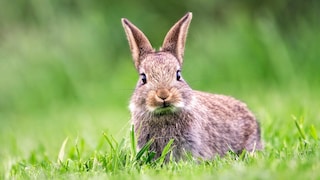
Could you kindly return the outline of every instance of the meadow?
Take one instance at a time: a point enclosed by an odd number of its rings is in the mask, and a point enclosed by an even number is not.
[[[184,4],[172,3],[170,7],[156,2],[142,1],[138,3],[126,2],[97,1],[89,2],[68,0],[70,1],[19,1],[12,3],[5,1],[0,2],[0,156],[0,179],[214,179],[320,179],[320,157],[320,60],[320,30],[318,3],[314,2],[304,6],[297,5],[285,10],[286,1],[267,3],[257,6],[248,0],[240,6],[233,0],[229,5],[219,1],[202,1],[198,5],[188,0]],[[188,11],[192,11],[193,15],[186,47],[182,75],[193,89],[233,96],[247,103],[259,120],[265,147],[264,151],[252,153],[245,152],[238,156],[230,152],[224,157],[218,157],[209,161],[203,161],[190,157],[184,161],[164,164],[162,157],[154,161],[150,160],[151,153],[145,148],[138,152],[135,148],[135,141],[131,129],[128,101],[134,89],[138,76],[134,69],[127,41],[120,21],[121,17],[126,17],[143,30],[150,40],[154,47],[159,47],[165,34],[174,22],[184,15]],[[170,153],[170,145],[165,153]]]

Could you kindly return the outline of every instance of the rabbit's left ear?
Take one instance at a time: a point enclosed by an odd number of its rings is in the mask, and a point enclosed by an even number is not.
[[[165,38],[163,44],[161,48],[161,51],[168,51],[172,53],[178,60],[181,66],[183,62],[184,51],[185,47],[186,36],[187,37],[188,28],[192,18],[192,14],[193,13],[189,12],[183,17],[170,29]]]
[[[142,31],[140,30],[128,20],[124,18],[121,19],[121,20],[130,46],[130,48],[134,62],[136,68],[138,71],[142,58],[143,60],[144,55],[154,51],[149,41]]]

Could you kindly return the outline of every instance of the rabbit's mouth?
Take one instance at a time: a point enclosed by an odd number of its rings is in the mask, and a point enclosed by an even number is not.
[[[162,108],[167,108],[171,106],[172,106],[169,102],[165,101],[163,101],[161,109]]]
[[[177,109],[175,106],[169,105],[164,105],[160,107],[159,107],[155,109],[154,109],[153,113],[160,115],[170,114],[175,112]]]
[[[167,114],[174,113],[177,109],[173,104],[167,101],[163,101],[162,103],[157,106],[159,107],[156,107],[153,111],[153,113],[161,115]]]

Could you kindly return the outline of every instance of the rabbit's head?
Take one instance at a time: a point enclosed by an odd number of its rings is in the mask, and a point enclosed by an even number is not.
[[[183,79],[181,75],[181,70],[183,61],[183,57],[186,38],[189,25],[192,18],[192,13],[188,13],[182,18],[170,29],[165,38],[162,46],[159,51],[154,50],[145,35],[139,29],[126,19],[122,19],[122,23],[126,33],[133,59],[135,67],[139,73],[140,77],[130,103],[130,109],[132,112],[139,111],[146,111],[155,114],[162,115],[177,112],[182,109],[186,108],[186,105],[191,103],[192,95],[192,91],[188,85]]]

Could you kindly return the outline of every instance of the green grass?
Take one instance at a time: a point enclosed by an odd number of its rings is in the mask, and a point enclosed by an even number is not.
[[[263,4],[264,8],[248,13],[249,7],[230,2],[230,7],[218,1],[205,1],[201,4],[186,3],[182,6],[174,3],[170,7],[143,1],[138,4],[125,4],[77,1],[67,1],[72,4],[65,4],[59,1],[20,2],[14,3],[2,1],[1,6],[0,29],[0,179],[176,179],[320,179],[320,157],[320,70],[320,39],[317,6],[313,6],[304,17],[298,13],[294,16],[289,16],[290,22],[280,23],[277,11],[282,12],[283,4]],[[194,15],[187,42],[184,67],[182,73],[187,82],[195,89],[223,94],[231,95],[247,103],[260,121],[265,150],[253,154],[246,152],[238,156],[231,153],[222,158],[217,157],[209,161],[196,160],[189,157],[184,161],[163,163],[164,157],[152,162],[153,153],[147,151],[147,146],[141,151],[135,150],[135,139],[131,130],[128,102],[138,77],[133,67],[127,42],[119,18],[127,17],[144,31],[154,46],[158,47],[170,25],[187,11],[193,11]],[[217,15],[211,14],[212,9],[219,9],[219,2],[224,6],[225,11],[215,11]],[[268,9],[273,5],[277,6],[276,10]],[[170,154],[170,145],[165,152]],[[155,21],[159,22],[151,25]]]
[[[230,153],[224,158],[217,157],[211,161],[201,161],[190,158],[182,162],[170,162],[164,165],[162,160],[150,161],[151,154],[146,153],[145,148],[140,152],[136,152],[134,138],[128,122],[129,116],[126,110],[110,111],[83,108],[75,109],[62,108],[52,113],[46,113],[36,116],[13,117],[1,130],[1,137],[2,145],[1,155],[2,179],[40,179],[55,178],[59,179],[96,178],[125,179],[140,178],[160,179],[164,178],[177,179],[187,179],[200,178],[209,179],[213,178],[224,179],[234,179],[240,176],[247,179],[268,179],[272,178],[281,179],[285,178],[302,179],[318,179],[320,175],[317,171],[320,167],[320,151],[318,102],[311,98],[303,99],[308,107],[291,100],[294,99],[292,94],[282,97],[284,95],[266,92],[262,98],[250,97],[246,98],[259,118],[262,126],[262,136],[265,142],[265,150],[253,154],[245,152],[239,156]],[[21,118],[25,121],[16,121]]]

